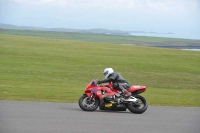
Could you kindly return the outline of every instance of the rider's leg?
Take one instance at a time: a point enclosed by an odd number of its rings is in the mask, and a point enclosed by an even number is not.
[[[127,92],[129,91],[123,87],[123,83],[120,83],[118,84],[121,91],[124,95],[124,96],[128,98],[129,97],[131,96],[131,93]]]

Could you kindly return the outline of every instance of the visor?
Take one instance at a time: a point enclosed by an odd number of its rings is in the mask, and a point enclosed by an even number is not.
[[[107,71],[103,73],[105,77],[108,73],[108,71]]]

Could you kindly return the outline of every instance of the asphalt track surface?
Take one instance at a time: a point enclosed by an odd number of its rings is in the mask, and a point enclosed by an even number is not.
[[[145,113],[141,114],[134,114],[127,111],[120,112],[102,111],[98,110],[91,112],[82,111],[76,103],[63,103],[41,102],[30,102],[8,101],[0,100],[0,133],[200,133],[200,107],[176,107],[154,106],[150,106]]]

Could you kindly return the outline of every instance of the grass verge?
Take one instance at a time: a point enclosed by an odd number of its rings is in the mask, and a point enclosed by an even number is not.
[[[199,60],[200,56],[199,52],[191,51],[186,51],[170,49],[164,49],[148,47],[144,47],[124,45],[120,45],[101,43],[76,41],[53,39],[30,37],[6,35],[1,34],[0,37],[0,90],[0,100],[15,100],[38,101],[69,102],[77,102],[79,98],[83,93],[85,87],[90,80],[94,78],[102,79],[103,77],[102,72],[105,67],[113,67],[115,70],[120,72],[131,84],[138,85],[144,85],[148,86],[147,91],[143,94],[147,99],[150,105],[161,105],[184,106],[200,106],[200,89],[200,83],[199,85],[200,77]]]

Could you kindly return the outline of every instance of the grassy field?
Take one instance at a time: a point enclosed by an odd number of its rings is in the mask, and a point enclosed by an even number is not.
[[[104,43],[77,41],[64,40],[58,39],[42,38],[23,36],[5,35],[0,33],[0,100],[15,100],[36,101],[71,102],[77,102],[79,98],[83,93],[86,85],[94,78],[103,79],[103,75],[102,72],[105,67],[113,67],[115,70],[120,72],[131,84],[138,85],[145,85],[148,87],[146,92],[142,95],[146,97],[150,105],[190,106],[200,106],[200,60],[200,53],[193,51],[187,51],[139,46],[127,45],[120,45]]]

